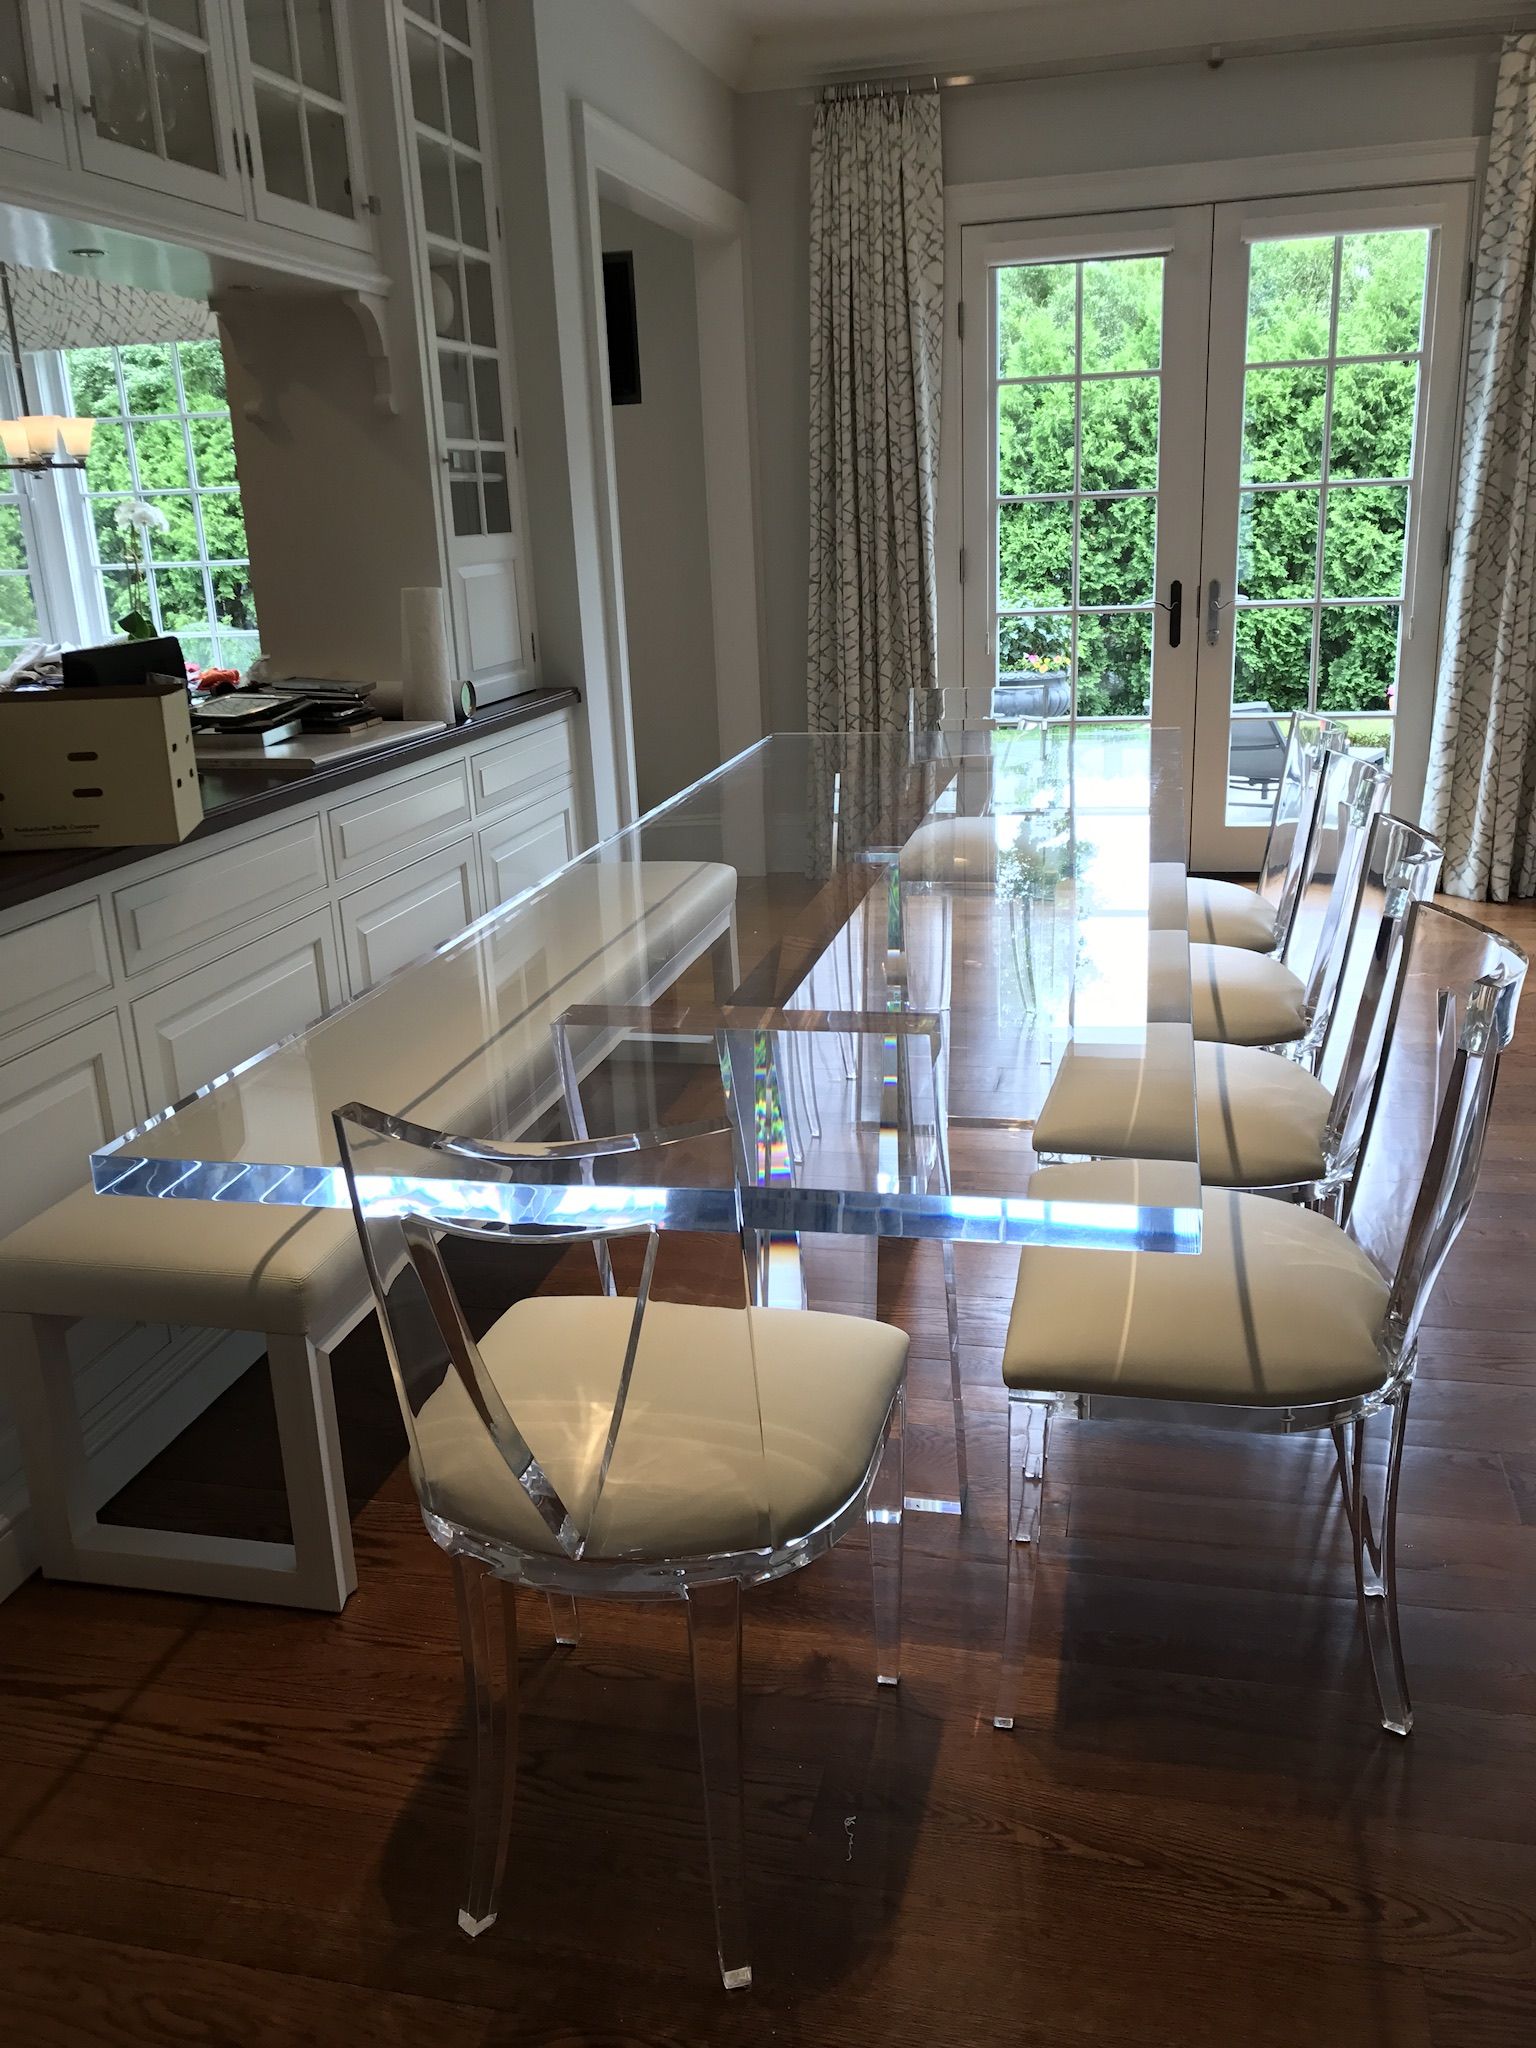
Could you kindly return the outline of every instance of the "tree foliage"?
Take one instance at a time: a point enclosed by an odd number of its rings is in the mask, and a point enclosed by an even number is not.
[[[1400,231],[1254,244],[1251,259],[1247,361],[1245,377],[1242,484],[1241,494],[1235,697],[1291,709],[1309,703],[1316,613],[1317,705],[1330,710],[1386,710],[1396,672],[1407,510],[1409,475],[1418,369],[1414,361],[1340,362],[1333,373],[1330,409],[1327,357],[1410,355],[1420,346],[1427,235]],[[1080,716],[1129,715],[1146,709],[1153,623],[1162,277],[1160,258],[1007,267],[998,273],[998,375],[1039,380],[998,386],[998,496],[998,529],[998,606],[1027,616],[999,619],[998,671],[1066,674],[1072,666],[1070,609],[1078,607],[1077,705]],[[1111,491],[1149,494],[1111,498],[1087,495]]]

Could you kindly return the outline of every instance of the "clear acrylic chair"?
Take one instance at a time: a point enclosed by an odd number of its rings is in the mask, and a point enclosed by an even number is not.
[[[1290,1047],[1292,1056],[1314,1062],[1329,1023],[1341,973],[1343,940],[1351,922],[1371,826],[1391,790],[1387,768],[1346,752],[1325,751],[1298,904],[1291,915],[1284,954],[1261,954],[1243,947],[1191,942],[1188,949],[1190,1012],[1196,1040],[1227,1044]],[[1155,1006],[1160,994],[1155,974],[1150,989]]]
[[[1401,962],[1411,906],[1432,898],[1442,865],[1443,848],[1418,827],[1386,814],[1375,819],[1340,952],[1339,991],[1319,1044],[1317,1070],[1265,1048],[1200,1042],[1193,1048],[1200,1177],[1206,1185],[1269,1193],[1319,1206],[1331,1204],[1353,1170]],[[1178,1159],[1187,1153],[1187,1114],[1169,1091],[1155,1087],[1148,1060],[1094,1050],[1088,1059],[1064,1059],[1033,1131],[1034,1149],[1042,1161],[1076,1157]]]
[[[452,1559],[473,1744],[469,1866],[459,1925],[477,1936],[495,1921],[516,1772],[516,1586],[536,1588],[557,1603],[577,1598],[679,1600],[687,1607],[719,1962],[727,1989],[751,1982],[741,1778],[741,1590],[805,1568],[854,1527],[868,1524],[873,1568],[878,1683],[899,1682],[905,1333],[869,1319],[748,1307],[738,1206],[739,1305],[704,1306],[661,1299],[654,1286],[660,1237],[653,1221],[608,1231],[559,1220],[590,1212],[594,1174],[663,1179],[669,1145],[730,1140],[726,1120],[540,1146],[499,1145],[423,1129],[353,1102],[334,1114],[342,1160],[409,1442],[409,1466],[429,1535]],[[564,1260],[546,1285],[474,1337],[442,1254],[445,1240],[592,1249],[597,1255],[596,1293],[549,1292],[571,1274]],[[642,1256],[632,1297],[616,1290],[624,1239]]]
[[[1348,752],[1347,729],[1327,718],[1307,720],[1299,711],[1291,717],[1260,873],[1255,887],[1214,879],[1192,877],[1188,885],[1188,930],[1191,941],[1284,955],[1304,887],[1323,769],[1329,754]]]
[[[1330,1431],[1354,1561],[1358,1607],[1384,1728],[1406,1736],[1412,1719],[1398,1624],[1395,1537],[1405,1427],[1423,1309],[1472,1201],[1500,1056],[1511,1038],[1526,957],[1500,934],[1434,905],[1412,905],[1403,959],[1385,1019],[1383,1048],[1365,1106],[1358,1155],[1335,1221],[1317,1211],[1234,1191],[1204,1190],[1202,1251],[1195,1255],[1026,1248],[1002,1365],[1010,1413],[1006,1605],[997,1727],[1013,1726],[1041,1545],[1060,1524],[1062,1503],[1051,1495],[1048,1460],[1052,1424],[1061,1418],[1194,1424],[1252,1434]],[[1159,1162],[1119,1161],[1044,1168],[1031,1181],[1032,1198],[1155,1203],[1170,1173],[1180,1176],[1163,1198],[1178,1201],[1185,1171]],[[1368,1454],[1370,1437],[1386,1433],[1380,1456]]]

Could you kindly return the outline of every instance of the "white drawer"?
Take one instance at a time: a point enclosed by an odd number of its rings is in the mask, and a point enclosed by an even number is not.
[[[111,988],[112,976],[100,903],[94,900],[41,919],[0,937],[0,1036],[45,1017],[70,1004]]]
[[[132,1012],[147,1100],[155,1109],[180,1099],[238,1063],[313,1022],[342,999],[331,911],[328,907],[313,912],[289,926],[190,973],[133,1002]]]
[[[563,717],[536,724],[501,744],[476,754],[472,760],[475,808],[481,814],[501,809],[523,797],[540,796],[556,783],[569,783],[572,774],[568,724]]]
[[[118,1018],[114,1013],[72,1031],[64,1038],[0,1065],[0,1237],[90,1181],[89,1156],[93,1149],[131,1127],[135,1119]]]
[[[319,820],[311,816],[216,853],[186,862],[159,875],[119,890],[113,900],[128,974],[149,968],[327,885]]]
[[[469,820],[471,812],[467,773],[462,759],[455,759],[402,783],[373,792],[331,809],[329,817],[335,872],[338,879],[413,851],[423,842]]]
[[[480,831],[479,840],[485,903],[491,909],[541,881],[572,858],[577,848],[573,793],[568,789]]]
[[[357,996],[410,961],[424,955],[463,929],[478,912],[475,844],[467,839],[370,885],[343,900],[339,906],[345,959],[352,995]]]

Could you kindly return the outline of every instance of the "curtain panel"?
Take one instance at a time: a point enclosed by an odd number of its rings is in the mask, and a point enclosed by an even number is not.
[[[815,114],[811,163],[810,562],[808,711],[811,729],[884,731],[908,726],[912,691],[937,686],[935,526],[943,321],[943,200],[939,96],[927,93],[847,98],[821,103]]]
[[[1536,894],[1536,626],[1532,611],[1536,569],[1536,361],[1532,351],[1536,252],[1536,35],[1506,40],[1499,74],[1476,262],[1463,440],[1433,738],[1423,813],[1426,826],[1447,843],[1444,889],[1459,896],[1499,901]]]

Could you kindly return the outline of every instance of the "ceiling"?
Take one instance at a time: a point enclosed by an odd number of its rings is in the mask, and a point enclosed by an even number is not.
[[[975,73],[1018,67],[1112,66],[1158,55],[1199,55],[1216,44],[1231,52],[1245,48],[1411,33],[1509,26],[1512,6],[1491,0],[989,0],[756,0],[632,0],[633,5],[734,87],[752,90],[809,85],[841,77],[900,72]]]

